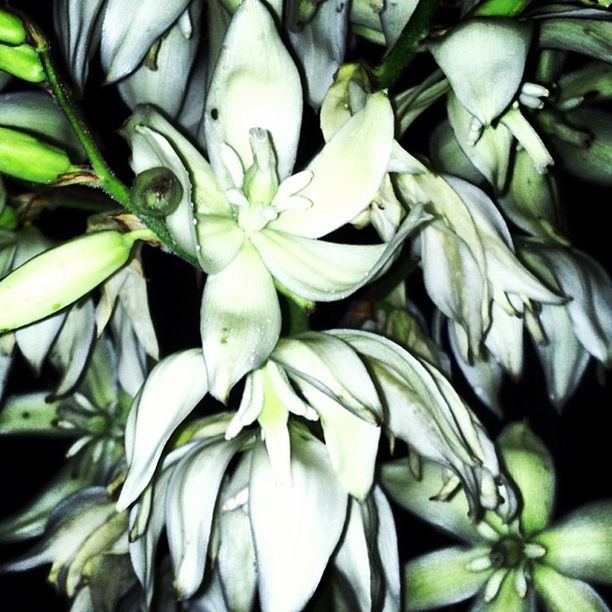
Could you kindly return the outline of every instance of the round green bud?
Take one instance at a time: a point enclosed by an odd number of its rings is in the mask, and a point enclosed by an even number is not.
[[[183,193],[182,186],[175,174],[169,169],[162,167],[153,167],[137,175],[131,189],[131,199],[134,206],[144,213],[156,217],[162,217],[170,214],[176,210],[181,201]]]

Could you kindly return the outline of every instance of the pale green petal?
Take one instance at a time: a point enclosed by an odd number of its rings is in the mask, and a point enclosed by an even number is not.
[[[301,383],[300,388],[309,402],[319,414],[327,449],[336,474],[346,491],[362,502],[368,494],[373,482],[381,427],[365,421],[344,408],[343,406],[315,387],[306,383]]]
[[[376,195],[387,169],[391,153],[394,120],[390,103],[384,92],[369,96],[366,106],[343,125],[306,168],[313,173],[312,181],[298,194],[312,201],[312,206],[305,210],[289,210],[284,212],[274,221],[269,224],[270,228],[312,238],[318,238],[349,222],[367,207]]]
[[[221,144],[225,143],[234,149],[247,169],[254,161],[249,138],[249,129],[261,128],[270,132],[277,156],[279,176],[281,180],[289,175],[294,166],[302,114],[302,92],[299,75],[296,66],[281,41],[272,15],[264,4],[258,0],[244,0],[236,12],[228,29],[212,79],[206,104],[205,126],[206,140],[212,166],[223,187],[230,187],[224,180],[226,172],[221,155]]]
[[[453,547],[444,549],[416,558],[405,565],[403,570],[404,584],[404,601],[406,610],[426,610],[463,601],[474,595],[483,585],[493,570],[486,570],[478,572],[468,570],[467,566],[472,561],[488,554],[489,550],[485,547],[466,548],[462,547]]]
[[[610,43],[612,36],[612,23],[607,20],[609,14],[602,11],[600,19],[586,19],[579,15],[563,16],[559,18],[551,18],[543,20],[541,24],[538,41],[540,46],[546,48],[569,50],[609,62],[612,60],[612,49]]]
[[[350,346],[338,338],[318,332],[307,332],[291,338],[284,338],[280,340],[272,355],[272,359],[284,368],[291,379],[299,386],[302,380],[323,392],[359,417],[371,423],[376,423],[382,414],[382,408],[377,391],[361,359]]]
[[[339,540],[345,523],[347,508],[347,496],[336,478],[324,445],[307,433],[292,432],[291,483],[278,483],[263,445],[258,445],[253,452],[250,488],[249,510],[257,558],[259,591],[262,609],[268,612],[282,612],[302,609],[315,592],[329,559]]]
[[[544,561],[564,574],[581,579],[612,583],[612,502],[608,500],[583,506],[538,536],[536,542],[548,549]]]
[[[245,239],[244,232],[231,217],[211,215],[196,215],[196,232],[198,244],[196,248],[198,259],[203,270],[210,274],[214,274],[222,270],[231,263],[242,247]]]
[[[264,404],[264,378],[261,368],[250,373],[246,379],[239,407],[227,428],[225,435],[227,439],[234,438],[244,427],[253,423],[262,411]]]
[[[52,347],[67,316],[68,312],[65,310],[20,328],[15,331],[15,339],[20,351],[29,364],[37,375],[39,374],[44,361]]]
[[[467,542],[475,543],[481,540],[475,524],[468,516],[469,508],[464,492],[460,491],[444,502],[432,499],[437,495],[445,483],[448,472],[444,467],[439,464],[429,461],[422,461],[420,478],[415,477],[410,467],[408,459],[401,459],[382,465],[381,484],[395,502],[425,520]]]
[[[101,56],[103,65],[107,72],[107,80],[111,82],[127,75],[135,69],[151,46],[183,12],[189,4],[189,0],[179,0],[172,2],[165,0],[138,0],[132,3],[127,3],[122,0],[108,0],[102,28]]]
[[[514,99],[522,79],[531,37],[531,24],[500,18],[470,19],[462,22],[441,39],[429,44],[433,56],[448,78],[455,94],[466,109],[484,125],[488,124],[505,110]],[[483,87],[483,83],[495,83],[495,87]]]
[[[354,245],[340,244],[300,237],[287,233],[265,229],[253,235],[251,239],[271,273],[275,277],[286,287],[299,296],[318,301],[335,301],[346,297],[375,278],[387,269],[397,255],[406,238],[420,225],[429,218],[419,206],[406,218],[390,242],[374,245]]]
[[[540,439],[523,423],[515,423],[506,427],[500,435],[497,442],[505,467],[518,489],[521,499],[520,515],[521,526],[525,535],[537,532],[545,528],[550,521],[554,505],[556,489],[556,476],[552,457]]]
[[[609,608],[601,597],[587,583],[563,575],[543,564],[535,564],[533,572],[533,577],[536,589],[540,598],[545,602],[547,610],[551,612],[565,612],[572,610],[583,612],[608,612]]]
[[[174,585],[179,599],[189,598],[195,593],[203,578],[205,568],[212,521],[219,488],[229,462],[243,443],[243,439],[239,437],[229,441],[214,439],[195,443],[189,452],[175,467],[169,482],[166,497],[166,524],[170,553],[173,563],[175,578]]]
[[[184,418],[192,411],[208,390],[206,371],[201,349],[191,349],[170,356],[161,361],[150,373],[138,397],[132,407],[126,427],[126,454],[129,470],[118,501],[118,508],[125,509],[138,497],[151,478],[167,441]]]
[[[201,334],[211,395],[224,402],[233,385],[248,372],[259,367],[268,357],[278,340],[281,323],[280,308],[272,278],[251,243],[246,243],[230,264],[219,273],[210,275],[207,279],[202,300],[201,321]]]

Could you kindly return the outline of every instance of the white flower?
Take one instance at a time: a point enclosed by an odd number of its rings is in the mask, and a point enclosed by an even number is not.
[[[344,298],[385,270],[410,231],[425,218],[418,209],[408,217],[390,243],[360,246],[339,244],[316,240],[354,219],[372,202],[381,184],[390,158],[393,139],[393,114],[385,93],[370,95],[364,108],[342,126],[304,171],[291,175],[296,156],[302,109],[302,91],[296,66],[279,39],[271,13],[257,0],[245,0],[231,20],[206,100],[205,132],[210,164],[166,122],[149,108],[136,113],[127,130],[133,146],[133,167],[138,172],[160,164],[172,169],[183,186],[184,198],[180,208],[167,218],[168,227],[179,245],[196,256],[208,276],[202,302],[201,333],[211,394],[224,401],[235,381],[264,362],[276,344],[280,329],[280,310],[275,287],[308,300],[330,301]]]

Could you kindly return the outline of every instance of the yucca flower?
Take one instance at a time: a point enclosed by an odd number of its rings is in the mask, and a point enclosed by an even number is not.
[[[332,243],[318,239],[357,217],[370,204],[380,186],[389,162],[393,140],[393,112],[384,92],[369,96],[363,110],[347,121],[303,171],[290,175],[296,158],[302,111],[302,90],[298,70],[280,40],[271,14],[259,0],[245,0],[232,18],[210,86],[204,123],[210,165],[175,129],[151,109],[142,109],[130,121],[126,130],[133,152],[133,167],[137,173],[155,166],[166,166],[174,172],[183,185],[184,202],[165,220],[179,246],[195,255],[208,276],[202,300],[201,333],[211,394],[224,401],[235,382],[266,359],[278,340],[281,323],[277,287],[304,300],[331,301],[345,298],[386,269],[409,233],[425,218],[417,208],[389,243],[362,246]]]
[[[603,600],[586,581],[612,583],[612,503],[608,500],[581,507],[565,518],[551,524],[556,488],[556,479],[552,458],[541,441],[525,424],[514,424],[507,427],[497,441],[505,468],[517,487],[521,502],[517,520],[503,525],[495,514],[486,513],[480,522],[473,523],[468,520],[466,497],[460,492],[448,502],[432,501],[431,497],[442,477],[439,467],[425,462],[420,479],[412,475],[406,462],[394,462],[383,466],[382,483],[393,499],[425,520],[463,540],[464,545],[445,548],[411,560],[404,568],[406,610],[429,610],[476,597],[472,610],[529,612],[536,610],[536,600],[542,601],[548,609],[609,610]]]

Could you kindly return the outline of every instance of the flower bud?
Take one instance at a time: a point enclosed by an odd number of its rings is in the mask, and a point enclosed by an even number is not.
[[[0,42],[12,45],[20,45],[26,41],[26,32],[25,27],[21,19],[17,16],[5,10],[0,9]]]
[[[60,175],[72,170],[72,164],[66,152],[59,148],[18,130],[0,127],[0,172],[20,179],[40,183],[49,183],[58,179]]]
[[[12,46],[4,44],[0,44],[0,69],[5,71],[23,80],[35,83],[43,82],[46,77],[45,72],[37,52],[31,45],[24,43],[17,46]]]
[[[46,251],[29,260],[6,277],[0,283],[0,333],[30,324],[56,312],[75,301],[93,289],[125,264],[129,257],[132,246],[136,240],[143,237],[143,231],[136,231],[126,234],[113,230],[107,230],[78,237],[61,245]]]
[[[156,217],[162,217],[170,214],[176,210],[180,203],[183,195],[183,188],[177,177],[170,169],[162,167],[155,167],[146,170],[137,175],[131,189],[131,198],[133,205],[146,214]]]

